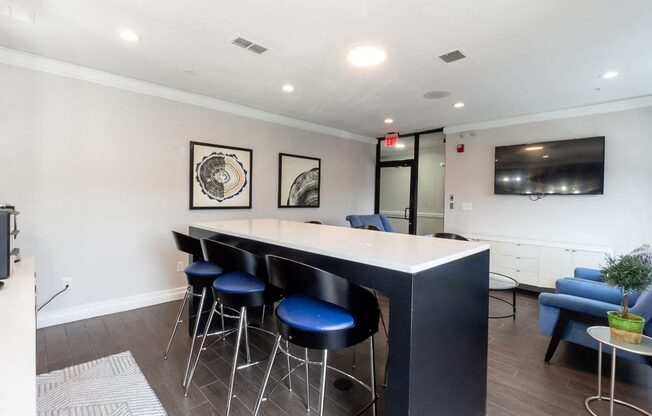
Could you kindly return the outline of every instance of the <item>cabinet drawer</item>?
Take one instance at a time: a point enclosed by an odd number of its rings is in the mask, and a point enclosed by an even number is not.
[[[507,267],[507,268],[520,270],[532,272],[538,272],[538,260],[534,258],[525,258],[509,255],[503,255],[501,259],[501,263],[502,267]]]
[[[517,280],[519,283],[534,286],[538,286],[538,273],[535,272],[506,267],[502,267],[502,273]]]
[[[502,254],[507,255],[524,258],[524,257],[538,259],[539,251],[539,247],[537,246],[521,244],[505,244],[503,247]]]

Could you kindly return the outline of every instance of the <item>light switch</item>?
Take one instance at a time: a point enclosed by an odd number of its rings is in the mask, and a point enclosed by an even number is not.
[[[468,202],[465,202],[461,204],[461,209],[467,211],[471,211],[472,209],[472,203]]]

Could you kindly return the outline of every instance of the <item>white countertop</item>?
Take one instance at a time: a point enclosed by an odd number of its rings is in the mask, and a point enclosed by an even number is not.
[[[0,415],[36,415],[36,332],[34,258],[25,258],[15,265],[12,275],[3,281],[5,285],[0,291]]]
[[[321,225],[274,219],[251,219],[247,220],[220,221],[196,223],[193,227],[314,253],[408,273],[415,273],[490,249],[486,243],[468,242],[402,234],[356,229],[345,227]]]

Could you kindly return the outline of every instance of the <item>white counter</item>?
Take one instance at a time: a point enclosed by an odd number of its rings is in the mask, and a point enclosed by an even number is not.
[[[374,231],[273,219],[253,219],[247,220],[218,221],[197,223],[192,225],[194,227],[295,249],[408,273],[415,273],[489,249],[488,244]]]
[[[0,415],[36,415],[36,388],[35,384],[36,370],[36,331],[34,258],[25,258],[20,262],[16,264],[12,276],[2,281],[6,284],[0,291]]]

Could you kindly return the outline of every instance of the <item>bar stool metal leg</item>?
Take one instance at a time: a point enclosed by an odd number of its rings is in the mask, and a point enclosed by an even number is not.
[[[224,305],[220,304],[221,325],[222,332],[226,331],[225,330],[225,326],[224,309]],[[226,338],[224,338],[224,341],[226,341]]]
[[[326,385],[326,379],[328,356],[328,350],[323,350],[323,356],[321,366],[320,380],[319,401],[319,416],[324,416],[324,404]]]
[[[291,364],[289,355],[286,355],[288,371],[289,372],[288,377],[288,385],[289,391],[292,391],[292,376],[291,372],[292,372]],[[290,348],[289,341],[286,340],[285,344],[286,350],[286,351],[290,352]]]
[[[310,393],[309,372],[309,353],[308,348],[305,348],[305,365],[304,363],[305,368],[306,390],[306,410],[310,412]]]
[[[171,345],[175,336],[178,326],[181,321],[181,316],[185,307],[187,300],[190,295],[189,294],[190,286],[187,286],[182,302],[178,311],[171,335],[164,354],[164,359],[167,360],[167,356],[171,347]]]
[[[217,301],[215,301],[212,306],[206,325],[206,326],[198,351],[195,361],[192,366],[190,373],[186,382],[185,391],[184,395],[187,396],[192,379],[200,358],[201,352],[204,348],[204,345],[206,341],[208,332],[214,316],[217,306]]]
[[[233,390],[236,372],[237,368],[238,356],[242,337],[243,327],[246,317],[246,307],[242,307],[240,311],[240,317],[238,325],[237,337],[236,341],[235,350],[233,358],[229,384],[227,403],[227,407],[226,416],[229,416],[230,412],[233,395]]]
[[[370,338],[370,373],[371,371],[370,385],[372,396],[372,412],[373,416],[377,416],[376,395],[376,382],[375,359],[375,345],[374,338],[373,334]]]
[[[274,365],[275,357],[278,351],[281,339],[280,333],[276,338],[269,360],[267,367],[255,406],[253,416],[257,416],[262,402],[272,369],[273,365]]]
[[[193,337],[187,363],[186,369],[182,386],[186,388],[186,384],[189,373],[195,344],[199,328],[201,317],[203,310],[204,300],[205,302],[207,288],[205,286],[202,290],[201,297],[198,309],[195,318],[195,324],[193,333]]]
[[[249,342],[248,329],[248,321],[247,310],[248,309],[244,308],[245,313],[244,316],[244,331],[245,341],[246,359],[246,363],[249,364],[251,363],[251,358]]]

